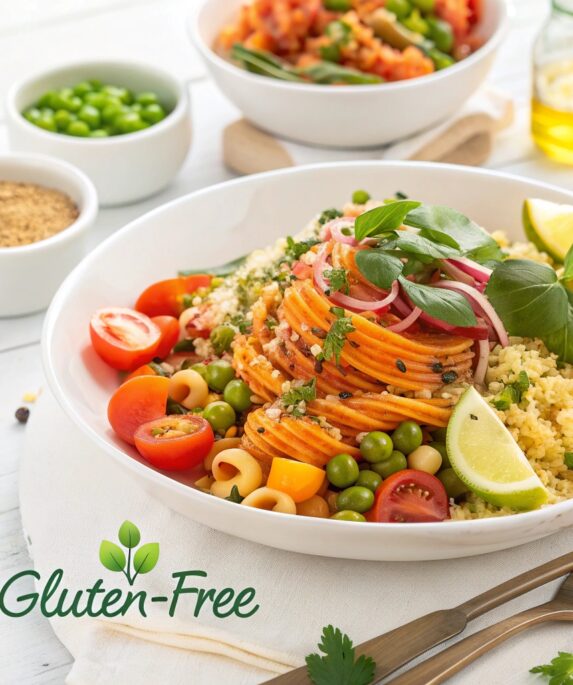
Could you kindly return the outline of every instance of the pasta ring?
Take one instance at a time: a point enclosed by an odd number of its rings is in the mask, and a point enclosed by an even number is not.
[[[292,514],[297,514],[296,505],[293,499],[286,493],[267,487],[261,487],[250,493],[242,502],[243,505],[259,509],[283,513]]]
[[[245,497],[257,489],[262,484],[263,476],[261,467],[255,458],[244,449],[233,448],[221,451],[215,457],[212,463],[212,472],[215,479],[211,486],[211,493],[218,497],[225,498],[229,496],[235,485],[241,496]],[[232,467],[235,471],[234,475],[230,475],[228,467]]]
[[[208,403],[209,388],[206,382],[200,374],[192,369],[185,369],[175,373],[169,380],[168,393],[173,400],[190,410],[199,407],[203,407]]]

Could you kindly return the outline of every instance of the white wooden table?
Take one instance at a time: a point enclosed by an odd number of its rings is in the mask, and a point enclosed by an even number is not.
[[[67,61],[96,57],[132,57],[150,61],[167,68],[191,86],[194,138],[191,154],[176,181],[162,194],[139,204],[101,211],[91,239],[94,246],[126,223],[156,206],[201,187],[231,178],[221,162],[221,129],[239,114],[219,93],[207,77],[197,54],[188,41],[185,24],[192,0],[17,0],[0,0],[0,95],[2,99],[11,83],[38,69]],[[0,583],[14,573],[31,567],[21,529],[18,500],[18,466],[25,428],[14,421],[14,413],[25,393],[39,391],[44,383],[40,360],[39,343],[43,314],[15,319],[0,319]],[[490,81],[514,97],[517,113],[515,124],[501,136],[488,166],[566,186],[573,187],[573,169],[557,165],[542,157],[533,146],[528,133],[531,44],[550,3],[539,0],[518,0],[511,34],[500,54]],[[63,683],[72,658],[53,634],[46,620],[37,613],[12,621],[0,616],[0,684]],[[0,114],[0,154],[7,149],[5,126]]]

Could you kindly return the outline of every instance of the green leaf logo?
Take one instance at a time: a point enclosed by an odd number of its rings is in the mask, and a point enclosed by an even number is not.
[[[99,555],[100,560],[104,567],[113,572],[123,572],[126,565],[126,556],[122,549],[114,543],[107,540],[103,540],[100,546]]]
[[[130,549],[135,547],[139,544],[141,537],[139,529],[130,521],[126,520],[121,526],[119,530],[118,537],[121,544]]]
[[[139,544],[141,540],[141,534],[137,526],[127,519],[120,527],[118,533],[119,542],[127,549],[127,558],[123,549],[109,540],[103,540],[100,546],[99,555],[100,561],[105,568],[113,572],[122,572],[131,586],[138,575],[148,573],[154,569],[159,559],[159,543],[153,542],[142,545],[135,553],[133,557],[133,569],[132,565],[132,552]]]
[[[150,572],[156,566],[159,556],[159,543],[147,543],[139,548],[136,553],[134,559],[134,568],[137,574],[144,574]]]

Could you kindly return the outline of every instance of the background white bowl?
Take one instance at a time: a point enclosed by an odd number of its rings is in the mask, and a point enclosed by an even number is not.
[[[153,66],[132,61],[90,61],[54,68],[15,84],[8,93],[6,105],[7,124],[10,148],[15,151],[36,152],[57,156],[72,163],[84,171],[95,184],[101,205],[120,205],[140,200],[162,190],[180,169],[189,149],[191,138],[188,90],[168,73]],[[81,138],[46,131],[28,122],[21,113],[36,102],[46,91],[74,85],[81,81],[95,78],[136,91],[154,91],[165,106],[172,110],[164,120],[139,132],[105,138]]]
[[[518,515],[474,521],[416,524],[386,524],[354,523],[277,514],[240,506],[187,487],[185,477],[165,475],[146,465],[134,451],[115,437],[106,420],[107,403],[118,382],[116,373],[104,364],[90,347],[88,331],[89,316],[99,307],[110,305],[131,306],[140,291],[152,281],[169,277],[181,268],[200,268],[218,265],[304,227],[310,218],[325,208],[342,205],[356,188],[363,188],[376,197],[386,197],[399,190],[418,200],[454,206],[491,230],[504,229],[515,238],[521,237],[521,210],[524,199],[532,196],[572,204],[573,193],[535,182],[490,171],[423,163],[356,162],[309,166],[253,176],[210,187],[167,204],[134,221],[91,253],[65,282],[49,309],[43,335],[44,364],[51,388],[67,413],[103,451],[131,473],[138,483],[169,506],[207,526],[260,543],[288,550],[336,557],[379,560],[417,560],[461,557],[502,549],[543,537],[573,523],[573,501]],[[138,255],[126,261],[125,254]]]
[[[0,181],[10,181],[32,183],[55,189],[67,194],[79,208],[79,217],[67,228],[45,240],[18,247],[0,248],[0,317],[23,315],[46,308],[57,289],[68,274],[78,263],[84,255],[88,229],[93,225],[97,214],[97,195],[93,185],[86,175],[71,165],[60,160],[40,155],[16,154],[0,156]]]
[[[190,33],[216,83],[225,95],[241,110],[245,117],[260,128],[280,136],[309,144],[338,148],[371,147],[404,138],[440,122],[457,110],[477,89],[486,77],[508,25],[508,12],[504,0],[484,0],[484,19],[479,28],[479,33],[487,42],[468,58],[447,69],[415,79],[369,86],[332,86],[290,83],[249,73],[217,55],[212,48],[219,31],[237,17],[239,8],[246,0],[205,0],[190,22]]]

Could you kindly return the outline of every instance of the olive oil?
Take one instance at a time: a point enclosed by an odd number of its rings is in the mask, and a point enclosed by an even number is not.
[[[534,92],[532,102],[532,134],[535,142],[549,157],[557,161],[573,165],[573,60],[567,60],[544,66],[538,69],[535,75]]]

